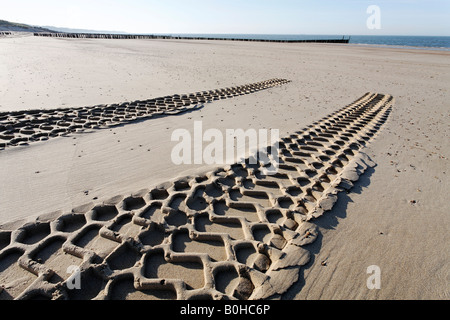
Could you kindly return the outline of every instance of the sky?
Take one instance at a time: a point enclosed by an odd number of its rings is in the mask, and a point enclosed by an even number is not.
[[[169,34],[192,33],[215,34],[297,34],[358,35],[415,35],[450,36],[450,0],[273,0],[99,0],[0,0],[0,19],[9,21],[41,26],[51,26],[81,29],[117,31],[131,33],[160,33]],[[379,7],[379,29],[369,29],[366,22],[372,15],[366,11],[371,4]]]

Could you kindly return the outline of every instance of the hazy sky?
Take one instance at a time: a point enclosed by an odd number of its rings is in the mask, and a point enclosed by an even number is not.
[[[327,34],[350,35],[450,35],[450,0],[274,0],[125,0],[0,0],[0,19],[34,25],[117,31],[134,33],[223,33],[272,34]],[[377,5],[381,10],[381,29],[369,30],[366,24],[368,17],[367,8],[371,5]]]

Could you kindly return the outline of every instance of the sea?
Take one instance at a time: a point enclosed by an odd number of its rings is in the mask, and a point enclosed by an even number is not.
[[[403,48],[406,47],[410,47],[415,49],[436,50],[450,51],[450,36],[382,36],[360,35],[292,35],[270,34],[164,34],[164,35],[192,37],[225,38],[245,39],[284,40],[306,40],[329,39],[346,39],[350,38],[350,44],[358,45],[377,46],[387,46]]]

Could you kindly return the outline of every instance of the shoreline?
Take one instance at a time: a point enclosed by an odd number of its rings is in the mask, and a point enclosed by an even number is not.
[[[422,46],[394,44],[355,42],[351,42],[351,37],[377,37],[384,38],[389,37],[412,38],[450,38],[447,36],[408,36],[388,35],[366,36],[357,35],[347,36],[331,35],[305,35],[306,39],[292,39],[299,35],[278,35],[264,34],[260,35],[244,34],[173,34],[142,34],[120,33],[110,33],[106,32],[96,33],[91,32],[83,33],[72,33],[55,31],[51,33],[39,32],[34,33],[28,32],[15,32],[8,31],[0,33],[0,36],[12,36],[19,34],[47,37],[98,39],[116,39],[162,40],[187,40],[226,41],[261,42],[292,43],[332,43],[337,44],[341,43],[345,44],[366,46],[373,47],[384,47],[398,49],[411,49],[426,50],[449,51],[450,46]],[[276,36],[280,39],[269,39]],[[318,38],[309,38],[315,36]],[[252,38],[251,36],[258,36]],[[264,36],[267,38],[260,38]]]
[[[350,43],[347,45],[352,46],[352,45],[356,46],[369,47],[378,48],[395,49],[416,50],[423,50],[438,51],[442,51],[447,52],[445,51],[450,51],[450,47],[433,47],[409,46],[403,45],[405,46],[399,45],[392,45],[374,44],[354,43]]]

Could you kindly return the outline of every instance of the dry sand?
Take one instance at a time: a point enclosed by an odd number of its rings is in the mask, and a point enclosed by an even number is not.
[[[247,84],[274,78],[288,79],[293,82],[259,92],[207,104],[199,110],[87,133],[75,134],[21,147],[9,147],[0,152],[0,221],[3,230],[12,230],[43,215],[55,217],[91,201],[99,204],[115,195],[127,196],[138,190],[148,189],[177,177],[212,171],[215,166],[195,165],[173,166],[169,156],[175,143],[170,141],[171,133],[178,128],[193,130],[194,121],[203,121],[204,129],[275,128],[285,137],[348,105],[369,91],[393,96],[395,100],[387,122],[363,150],[377,166],[368,168],[348,194],[342,193],[332,211],[312,221],[318,228],[317,240],[303,247],[310,255],[309,260],[298,260],[298,265],[307,264],[300,269],[299,280],[290,288],[274,296],[286,299],[450,299],[450,241],[448,209],[449,127],[450,52],[366,47],[349,45],[277,44],[198,41],[144,40],[85,40],[14,37],[0,39],[0,112],[28,109],[43,109],[80,107],[147,99]],[[381,290],[368,290],[366,269],[373,264],[381,268]],[[8,275],[5,248],[0,246],[1,274]],[[271,272],[284,269],[280,266],[272,266]]]

